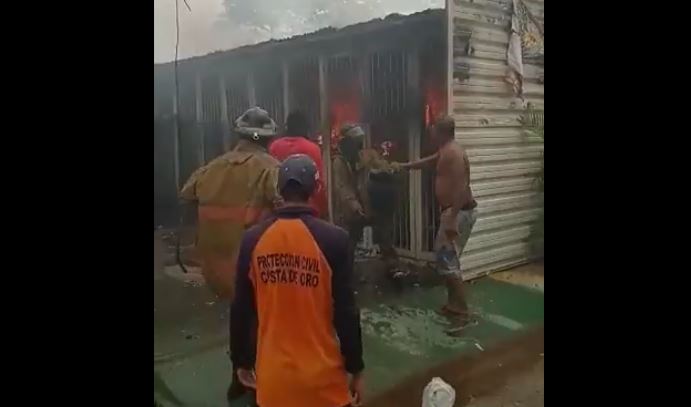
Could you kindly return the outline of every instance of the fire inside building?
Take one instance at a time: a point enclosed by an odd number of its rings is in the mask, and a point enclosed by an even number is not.
[[[448,24],[446,10],[429,10],[407,16],[395,15],[337,29],[328,28],[313,33],[178,61],[178,104],[175,99],[174,63],[154,65],[155,179],[155,226],[172,226],[176,224],[177,190],[193,170],[221,154],[234,144],[232,121],[250,106],[258,105],[267,110],[281,128],[288,113],[298,108],[308,115],[312,131],[311,137],[321,145],[328,178],[330,174],[331,153],[340,126],[348,121],[360,124],[367,134],[366,146],[376,146],[392,161],[405,162],[434,153],[434,147],[424,131],[430,122],[441,113],[463,114],[448,108],[451,93],[448,78],[456,75],[450,72]],[[395,245],[402,256],[410,259],[431,260],[438,213],[433,191],[432,170],[401,172],[393,232]],[[465,272],[484,273],[508,264],[528,260],[525,252],[518,255],[512,252],[511,258],[481,255]],[[473,247],[473,240],[487,241],[488,231],[482,231],[483,189],[480,184],[478,232],[471,237],[465,256],[472,256],[472,250],[497,251],[490,243]],[[514,225],[510,211],[500,209],[498,213],[486,215],[509,219],[508,223],[495,218],[497,227],[523,227],[535,217],[530,214],[516,215]],[[483,182],[492,181],[513,182],[499,171],[495,180],[485,177]],[[488,22],[470,21],[469,29],[479,26],[487,31]],[[536,171],[531,167],[517,175],[527,178]],[[520,234],[514,243],[523,244],[527,236]],[[333,194],[329,177],[329,195]],[[508,36],[505,26],[500,30]]]

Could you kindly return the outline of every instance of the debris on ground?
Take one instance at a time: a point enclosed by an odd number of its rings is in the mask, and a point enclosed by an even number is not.
[[[394,279],[399,279],[410,276],[411,274],[411,270],[406,268],[400,267],[395,267],[394,269],[390,270],[389,275]]]
[[[185,329],[182,329],[180,332],[187,340],[198,339],[201,337],[197,334],[191,333]]]
[[[202,283],[198,281],[192,280],[186,280],[185,283],[188,287],[196,288],[202,286]]]

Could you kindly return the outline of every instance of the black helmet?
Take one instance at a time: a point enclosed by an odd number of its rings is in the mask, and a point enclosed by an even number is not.
[[[362,138],[365,134],[362,128],[358,125],[351,123],[346,123],[341,127],[340,131],[342,138]]]
[[[279,191],[282,191],[289,181],[293,181],[301,185],[303,191],[309,195],[311,195],[315,188],[318,175],[317,167],[313,160],[308,156],[303,154],[295,154],[286,158],[280,165],[277,184]]]
[[[272,137],[276,135],[277,131],[277,127],[274,121],[265,110],[257,106],[249,109],[237,118],[235,122],[235,129],[239,134],[243,134],[251,137],[252,139],[257,140],[261,137]]]

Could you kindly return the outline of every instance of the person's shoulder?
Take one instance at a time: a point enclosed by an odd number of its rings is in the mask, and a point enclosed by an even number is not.
[[[314,216],[315,221],[321,225],[335,235],[337,235],[340,237],[348,238],[348,232],[343,228],[339,226],[322,219],[315,217]]]
[[[304,220],[311,232],[316,235],[318,240],[327,239],[331,241],[344,242],[348,243],[348,232],[344,229],[338,226],[314,216],[309,216],[304,218]]]
[[[455,147],[455,151],[456,153],[459,157],[460,158],[464,160],[468,160],[468,157],[467,152],[465,148],[460,142],[456,141],[454,141]]]
[[[279,166],[280,162],[273,156],[269,152],[261,151],[253,155],[252,159],[256,160],[262,166],[270,168]]]
[[[268,147],[268,151],[271,156],[275,156],[279,147],[283,144],[282,138],[277,138],[279,139],[274,140],[270,143]]]
[[[440,156],[443,155],[450,157],[448,158],[453,158],[458,156],[462,156],[464,154],[464,150],[462,146],[458,141],[454,139],[450,142],[444,145],[439,151]]]
[[[309,155],[313,158],[316,156],[321,156],[321,149],[317,143],[305,137],[301,137],[301,147],[307,155]]]
[[[451,144],[453,145],[454,150],[462,152],[465,150],[462,144],[456,139],[454,139]]]
[[[302,137],[302,140],[304,140],[304,144],[309,146],[310,148],[319,149],[321,149],[320,148],[316,141],[313,140],[306,137]]]
[[[204,165],[205,166],[200,167],[200,170],[205,171],[211,168],[228,165],[226,164],[234,159],[236,155],[231,151],[223,154],[214,158]]]
[[[292,138],[293,137],[287,136],[281,136],[277,138],[276,138],[271,142],[270,146],[281,146],[286,144],[289,143]]]
[[[183,188],[184,189],[188,186],[187,184],[191,185],[195,183],[204,179],[209,176],[214,177],[220,172],[225,171],[228,166],[229,161],[226,154],[220,156],[215,158],[193,171],[188,180]]]
[[[443,159],[447,157],[449,154],[449,145],[453,143],[449,143],[438,147],[437,152],[439,159]]]
[[[273,223],[275,222],[276,218],[275,216],[269,216],[269,217],[253,225],[245,230],[243,237],[244,240],[248,241],[252,241],[256,242]]]

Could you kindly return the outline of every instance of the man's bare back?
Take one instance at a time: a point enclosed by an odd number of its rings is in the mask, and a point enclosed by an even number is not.
[[[440,207],[439,226],[434,245],[437,262],[437,271],[444,277],[447,287],[447,303],[438,311],[442,314],[458,319],[458,329],[464,327],[469,321],[468,308],[463,289],[460,261],[460,257],[467,243],[476,220],[475,202],[470,185],[470,169],[468,158],[462,146],[455,141],[455,120],[447,116],[439,119],[430,129],[431,138],[439,147],[437,153],[419,160],[401,165],[405,169],[419,169],[436,161],[435,194]]]
[[[470,186],[470,169],[467,154],[457,141],[451,140],[439,148],[436,170],[435,185],[435,193],[439,204],[442,208],[453,207],[460,210],[464,210],[473,209],[476,205]]]

